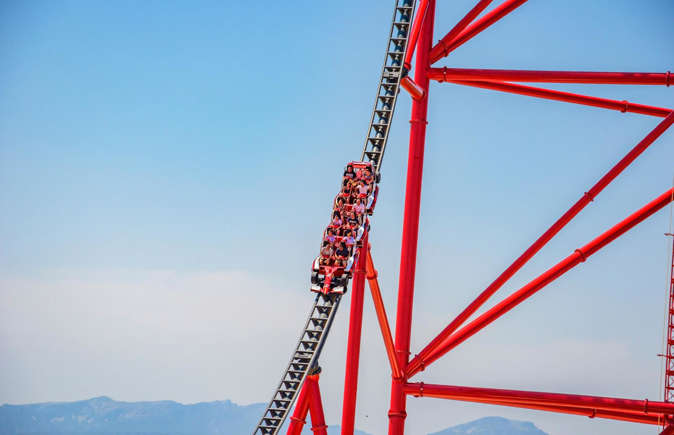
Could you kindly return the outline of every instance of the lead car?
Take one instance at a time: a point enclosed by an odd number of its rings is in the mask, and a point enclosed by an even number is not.
[[[311,291],[326,294],[342,294],[346,292],[348,282],[352,275],[353,266],[357,261],[363,238],[369,229],[369,221],[368,216],[372,214],[378,194],[378,186],[371,162],[353,161],[346,165],[342,179],[340,191],[336,197],[333,206],[330,223],[325,230],[321,244],[320,252],[312,264],[311,281]]]

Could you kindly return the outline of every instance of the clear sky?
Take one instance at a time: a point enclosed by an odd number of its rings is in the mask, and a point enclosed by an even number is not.
[[[0,403],[76,400],[101,395],[128,401],[170,399],[187,402],[229,399],[239,403],[267,401],[283,369],[311,304],[307,276],[346,161],[359,158],[383,56],[392,5],[391,0],[358,3],[322,2],[5,1],[0,7],[0,376]],[[604,173],[657,124],[660,119],[436,83],[431,92],[412,350],[418,350]],[[481,333],[417,378],[428,382],[661,399],[659,372],[666,284],[668,210],[663,210]],[[531,1],[462,47],[439,65],[466,67],[666,72],[674,69],[671,34],[674,3],[668,0]],[[674,132],[668,131],[502,290],[506,295],[671,186],[674,175]],[[395,306],[410,99],[402,93],[384,161],[380,198],[372,224],[373,253],[391,318]],[[553,435],[657,433],[653,427],[427,399],[409,399],[409,434],[418,435],[490,414],[529,420]],[[357,426],[372,433],[385,432],[389,375],[373,311],[367,302]],[[348,302],[343,305],[324,353],[322,382],[328,423],[337,424],[340,412]],[[560,85],[553,88],[673,108],[673,89],[664,87]],[[472,5],[472,1],[439,2],[436,39],[440,38]]]

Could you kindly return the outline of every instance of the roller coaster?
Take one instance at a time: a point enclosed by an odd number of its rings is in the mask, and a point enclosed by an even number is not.
[[[342,435],[353,435],[356,404],[365,280],[369,284],[390,367],[392,379],[389,414],[389,435],[403,435],[405,428],[407,396],[439,398],[641,423],[661,427],[661,435],[674,435],[674,243],[673,239],[665,360],[664,399],[660,401],[447,385],[437,385],[412,382],[411,378],[546,286],[649,217],[674,201],[674,188],[669,189],[483,313],[468,321],[493,295],[674,123],[674,113],[671,109],[523,85],[519,82],[670,86],[674,81],[670,73],[507,70],[434,67],[437,62],[481,32],[525,4],[527,0],[507,0],[488,10],[492,0],[481,0],[437,43],[433,44],[436,0],[395,0],[385,56],[361,159],[348,163],[342,176],[330,219],[322,238],[318,255],[311,265],[309,290],[315,293],[314,301],[290,360],[252,435],[278,434],[295,406],[287,430],[288,434],[299,435],[310,413],[313,433],[327,435],[319,385],[319,359],[341,301],[351,281],[351,301],[341,428]],[[431,80],[625,112],[664,118],[517,258],[430,342],[410,359],[410,338],[428,102],[429,84]],[[402,88],[410,94],[412,103],[395,338],[391,332],[369,246],[370,217],[374,211],[381,178],[382,163],[398,96]]]

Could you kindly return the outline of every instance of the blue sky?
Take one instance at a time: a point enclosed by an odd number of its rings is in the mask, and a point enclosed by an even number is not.
[[[278,378],[309,307],[308,273],[345,161],[359,158],[383,56],[392,1],[376,1],[354,7],[322,2],[248,4],[237,2],[4,2],[0,10],[0,339],[0,403],[79,399],[104,394],[123,400],[171,399],[188,402],[229,398],[242,404],[266,400]],[[627,151],[656,125],[659,119],[438,83],[431,92],[412,350],[418,350]],[[417,379],[432,382],[533,389],[660,399],[659,359],[666,280],[668,210],[662,211],[480,334]],[[674,6],[670,1],[530,1],[438,64],[461,67],[665,72],[674,69],[670,32]],[[645,153],[503,289],[506,295],[671,186],[674,175],[674,136],[670,130]],[[410,98],[402,93],[383,165],[381,190],[371,238],[389,313],[395,310]],[[422,434],[487,414],[532,420],[551,434],[625,434],[647,430],[639,426],[440,401],[410,400],[409,433]],[[385,358],[371,308],[367,305],[358,427],[378,434],[384,430],[388,389]],[[325,353],[323,382],[329,423],[338,422],[347,312],[345,303]],[[558,89],[666,107],[674,106],[671,87],[551,85]],[[470,0],[439,3],[436,40],[472,6]]]

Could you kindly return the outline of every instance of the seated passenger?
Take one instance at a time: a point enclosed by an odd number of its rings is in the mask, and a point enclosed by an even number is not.
[[[360,225],[360,221],[356,215],[354,211],[353,211],[348,214],[347,221],[352,228],[356,228]]]
[[[369,168],[364,168],[362,172],[361,173],[361,179],[363,179],[366,183],[370,184],[371,183],[373,179],[372,174]]]
[[[354,233],[353,231],[349,231],[349,232],[345,238],[345,244],[348,248],[352,248],[355,245],[356,241],[354,237]]]
[[[333,229],[332,228],[328,228],[326,231],[326,234],[324,238],[324,241],[326,241],[331,244],[333,244],[335,241],[335,234]]]
[[[353,187],[353,182],[350,178],[346,183],[343,184],[342,189],[342,193],[348,195],[349,195],[352,193]]]
[[[332,225],[336,227],[340,227],[341,226],[343,222],[339,213],[340,212],[335,212],[333,216]]]
[[[335,264],[342,267],[345,267],[349,256],[349,250],[344,244],[340,242],[337,247],[336,253],[335,254],[337,259]]]
[[[360,180],[364,180],[365,174],[365,170],[366,172],[367,168],[360,168],[357,172],[357,179]]]
[[[344,198],[338,195],[335,201],[334,208],[336,210],[341,210],[344,206],[345,205]]]
[[[351,164],[348,164],[344,173],[344,178],[352,179],[356,177],[356,174]]]
[[[322,248],[320,252],[320,257],[319,264],[323,266],[330,266],[333,260],[334,250],[332,246],[329,242],[324,242]]]
[[[359,196],[360,197],[364,197],[368,196],[370,189],[370,187],[363,182],[360,182],[356,189]]]
[[[352,210],[358,215],[363,214],[365,211],[365,205],[364,205],[362,200],[361,199],[357,199],[355,204],[353,205]]]

